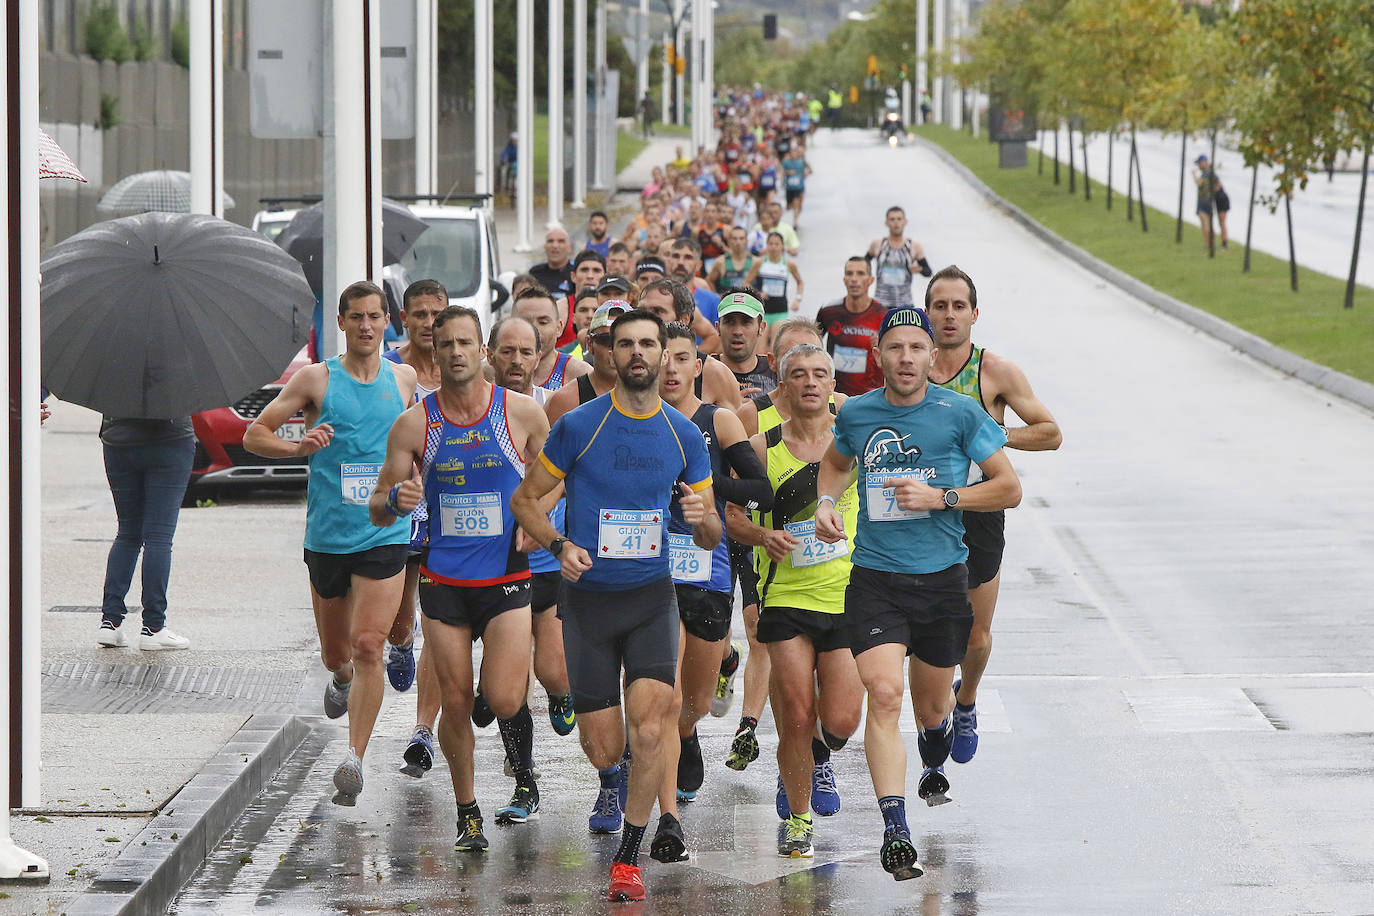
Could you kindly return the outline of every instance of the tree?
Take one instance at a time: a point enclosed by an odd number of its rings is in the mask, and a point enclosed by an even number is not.
[[[1237,13],[1236,34],[1241,54],[1243,79],[1237,81],[1237,124],[1247,165],[1277,164],[1276,191],[1288,207],[1293,189],[1306,186],[1310,171],[1326,157],[1361,150],[1363,171],[1344,307],[1353,307],[1371,145],[1374,141],[1374,23],[1367,4],[1336,0],[1250,0]],[[1275,209],[1278,199],[1271,199],[1268,206]],[[1296,291],[1295,264],[1291,266]]]

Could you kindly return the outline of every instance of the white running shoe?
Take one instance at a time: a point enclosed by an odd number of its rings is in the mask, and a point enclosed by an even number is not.
[[[190,644],[188,639],[177,634],[165,627],[155,632],[144,626],[139,639],[139,649],[146,651],[169,650],[179,650],[188,648]]]
[[[127,640],[121,629],[109,621],[103,621],[96,638],[97,645],[107,647],[123,647],[127,646]]]

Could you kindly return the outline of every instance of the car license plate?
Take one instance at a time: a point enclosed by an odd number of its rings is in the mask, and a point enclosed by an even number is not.
[[[284,441],[294,443],[302,441],[306,431],[306,427],[304,421],[289,421],[276,429],[276,436]]]

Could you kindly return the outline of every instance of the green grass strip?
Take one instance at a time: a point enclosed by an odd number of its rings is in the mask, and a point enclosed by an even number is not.
[[[534,182],[537,193],[547,194],[548,146],[548,119],[546,114],[535,114],[534,119],[534,146],[532,150],[533,159]],[[620,129],[617,139],[615,169],[618,175],[648,144],[636,134],[631,134]],[[593,166],[589,160],[588,165],[588,179],[590,183]],[[569,164],[569,160],[564,161],[565,169]],[[570,189],[565,187],[565,193]]]
[[[1148,234],[1141,231],[1138,211],[1134,222],[1126,221],[1126,196],[1114,191],[1112,211],[1105,210],[1106,189],[1094,179],[1091,201],[1084,201],[1080,170],[1076,195],[1068,193],[1067,164],[1061,164],[1061,185],[1053,184],[1052,161],[1047,156],[1043,175],[1037,173],[1037,151],[1032,145],[1025,169],[999,169],[997,144],[940,126],[925,125],[917,133],[955,156],[998,195],[1014,204],[1050,230],[1102,260],[1165,293],[1313,361],[1363,380],[1374,382],[1374,289],[1358,285],[1353,309],[1343,309],[1345,282],[1299,266],[1299,293],[1290,291],[1288,261],[1253,250],[1251,272],[1243,273],[1244,231],[1232,236],[1229,250],[1217,249],[1215,260],[1208,257],[1198,227],[1184,223],[1182,244],[1175,244],[1176,215],[1148,208]],[[1233,213],[1245,211],[1249,181],[1244,189],[1232,194]],[[1191,187],[1185,190],[1185,205],[1191,205],[1195,196]],[[1124,155],[1113,166],[1117,174],[1126,167]]]

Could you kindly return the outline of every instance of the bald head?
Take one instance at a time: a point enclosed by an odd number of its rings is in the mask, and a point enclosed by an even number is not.
[[[561,269],[569,263],[571,251],[570,239],[566,230],[561,227],[555,226],[546,233],[544,247],[547,265],[555,269]]]

